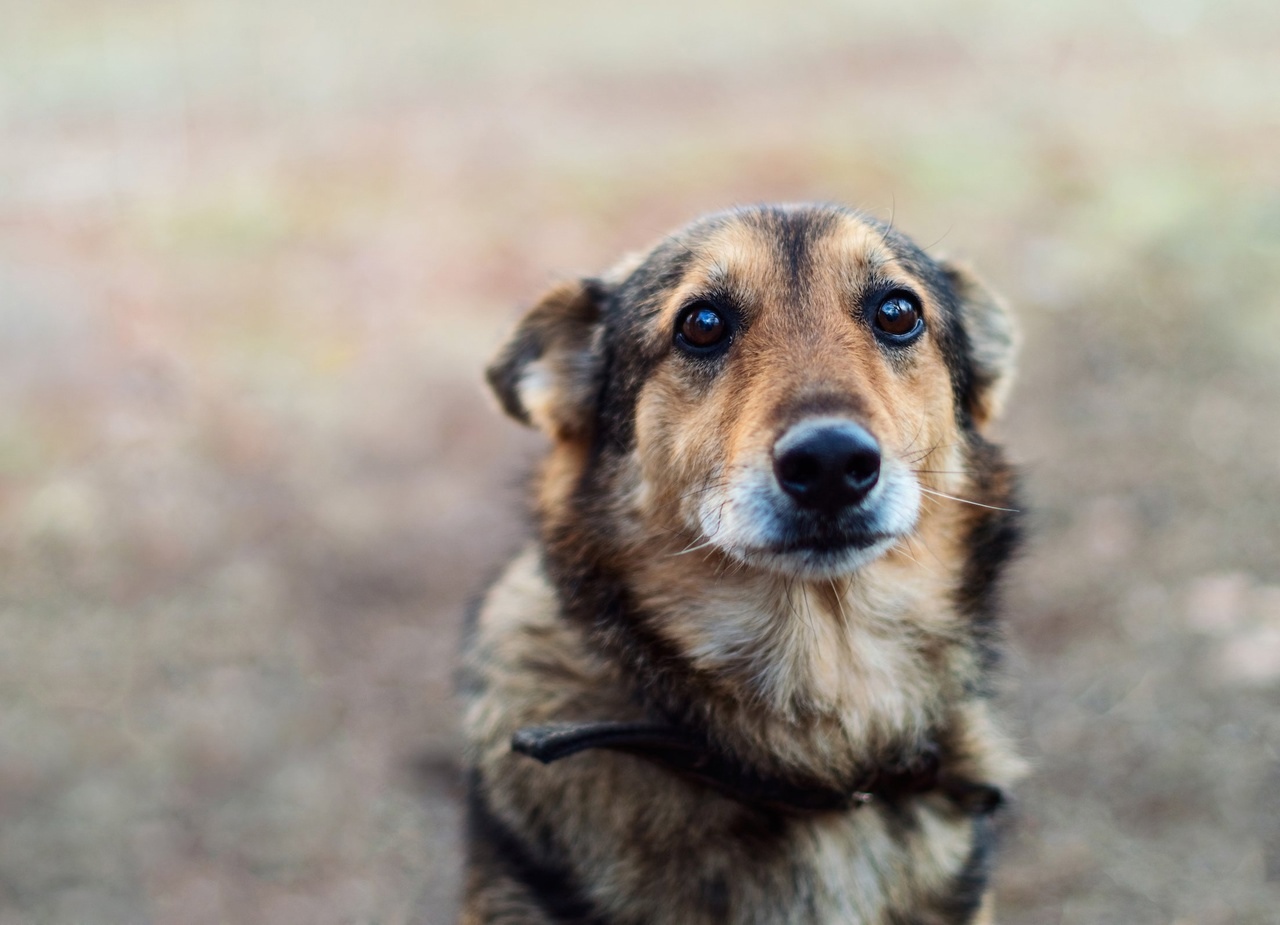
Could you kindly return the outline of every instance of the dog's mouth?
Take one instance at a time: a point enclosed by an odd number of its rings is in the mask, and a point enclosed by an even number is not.
[[[781,537],[762,544],[731,550],[731,554],[751,564],[779,572],[807,577],[822,578],[853,571],[877,559],[902,538],[899,534],[867,529],[863,527],[840,527],[822,525],[799,527],[785,531]]]
[[[807,579],[828,579],[853,573],[877,560],[899,541],[897,537],[882,535],[874,540],[839,543],[803,543],[797,542],[771,546],[728,550],[732,556],[747,565],[783,575]]]
[[[864,550],[899,538],[893,534],[868,529],[862,526],[842,528],[831,524],[797,528],[762,550],[779,555],[796,553],[803,554],[835,555],[849,551]]]

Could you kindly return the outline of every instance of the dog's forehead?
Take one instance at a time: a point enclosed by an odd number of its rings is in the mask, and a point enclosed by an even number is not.
[[[787,286],[805,282],[822,270],[837,270],[853,275],[872,271],[893,261],[897,256],[880,229],[853,213],[811,210],[744,212],[693,235],[688,245],[694,253],[685,277],[714,283]]]
[[[625,287],[621,308],[639,319],[652,319],[686,298],[715,293],[727,294],[746,304],[762,304],[777,296],[808,297],[823,291],[852,294],[873,277],[907,283],[914,279],[929,287],[931,261],[906,238],[872,218],[847,209],[821,206],[745,208],[704,218],[665,238],[640,264]]]

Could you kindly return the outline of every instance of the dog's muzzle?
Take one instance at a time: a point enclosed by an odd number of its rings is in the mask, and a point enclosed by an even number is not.
[[[841,419],[824,418],[800,423],[787,430],[775,444],[773,450],[773,471],[778,484],[801,507],[817,513],[834,514],[861,503],[876,485],[880,475],[881,459],[880,447],[872,435],[856,423]]]

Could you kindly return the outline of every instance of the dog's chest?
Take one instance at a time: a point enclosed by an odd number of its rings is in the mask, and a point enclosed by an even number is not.
[[[784,922],[800,925],[870,925],[904,921],[929,922],[928,913],[919,912],[951,889],[972,855],[974,841],[971,820],[927,806],[878,811],[869,807],[846,814],[789,821],[777,842],[757,838],[750,825],[741,823],[719,834],[719,843],[696,837],[697,850],[673,851],[645,880],[673,885],[671,891],[645,891],[638,921],[667,924],[768,925]],[[691,884],[694,889],[681,891],[680,884]]]
[[[901,921],[890,914],[903,912],[903,905],[915,905],[918,898],[934,896],[946,890],[972,854],[973,834],[970,820],[926,806],[904,811],[858,811],[853,818],[830,823],[814,823],[807,837],[798,839],[799,855],[812,880],[812,895],[818,913],[812,921],[824,923]]]
[[[955,663],[965,657],[962,634],[945,592],[928,582],[863,581],[856,586],[816,585],[747,577],[722,581],[713,589],[662,588],[640,598],[653,601],[656,627],[696,672],[714,680],[715,688],[733,702],[756,704],[752,715],[736,714],[737,721],[756,726],[782,755],[794,749],[835,767],[859,760],[857,744],[920,741],[941,721],[940,708],[958,691],[943,689],[963,676]]]

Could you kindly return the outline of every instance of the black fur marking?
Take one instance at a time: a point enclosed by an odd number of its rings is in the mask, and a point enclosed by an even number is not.
[[[576,883],[571,871],[558,858],[538,857],[534,848],[523,842],[491,812],[484,797],[478,775],[473,771],[468,782],[467,803],[468,842],[473,853],[472,866],[487,862],[503,872],[525,888],[531,901],[550,921],[567,925],[609,925],[608,921],[596,911]]]
[[[710,915],[720,919],[726,918],[729,913],[729,890],[727,876],[723,873],[719,873],[704,880],[700,885],[700,898],[701,904]]]
[[[1010,510],[985,510],[973,521],[965,544],[968,554],[954,599],[960,611],[970,617],[985,676],[998,665],[1000,640],[997,625],[1001,579],[1008,564],[1020,548],[1023,534],[1017,494],[1016,477],[996,447],[974,434],[971,438],[971,463],[974,474],[974,501]]]
[[[979,911],[988,885],[997,839],[996,827],[990,816],[976,816],[973,821],[973,843],[968,857],[963,867],[955,877],[950,892],[938,901],[938,911],[947,925],[968,925]]]
[[[637,686],[636,699],[650,709],[657,718],[695,729],[701,729],[695,714],[698,700],[695,670],[672,645],[649,630],[646,623],[621,580],[593,558],[590,547],[601,539],[566,533],[546,536],[544,565],[553,585],[559,591],[562,613],[588,631],[588,637],[624,666]],[[589,492],[590,473],[582,489]]]
[[[673,241],[662,246],[613,291],[603,306],[605,325],[605,353],[596,413],[596,429],[593,454],[597,456],[610,451],[624,454],[634,446],[634,412],[639,393],[654,368],[671,348],[670,340],[664,336],[646,350],[640,347],[655,340],[646,328],[653,313],[661,308],[662,299],[682,278],[694,254],[687,246]]]
[[[829,233],[835,222],[835,216],[830,211],[813,209],[793,210],[768,208],[764,209],[745,210],[742,215],[749,223],[769,234],[777,243],[778,257],[787,270],[792,296],[798,299],[804,297],[804,280],[810,270],[812,249],[814,244]]]
[[[988,816],[974,817],[972,825],[972,844],[968,857],[944,894],[937,895],[923,907],[929,913],[925,916],[898,910],[890,912],[885,919],[887,925],[958,925],[970,925],[981,908],[987,890],[997,837],[995,826]]]

